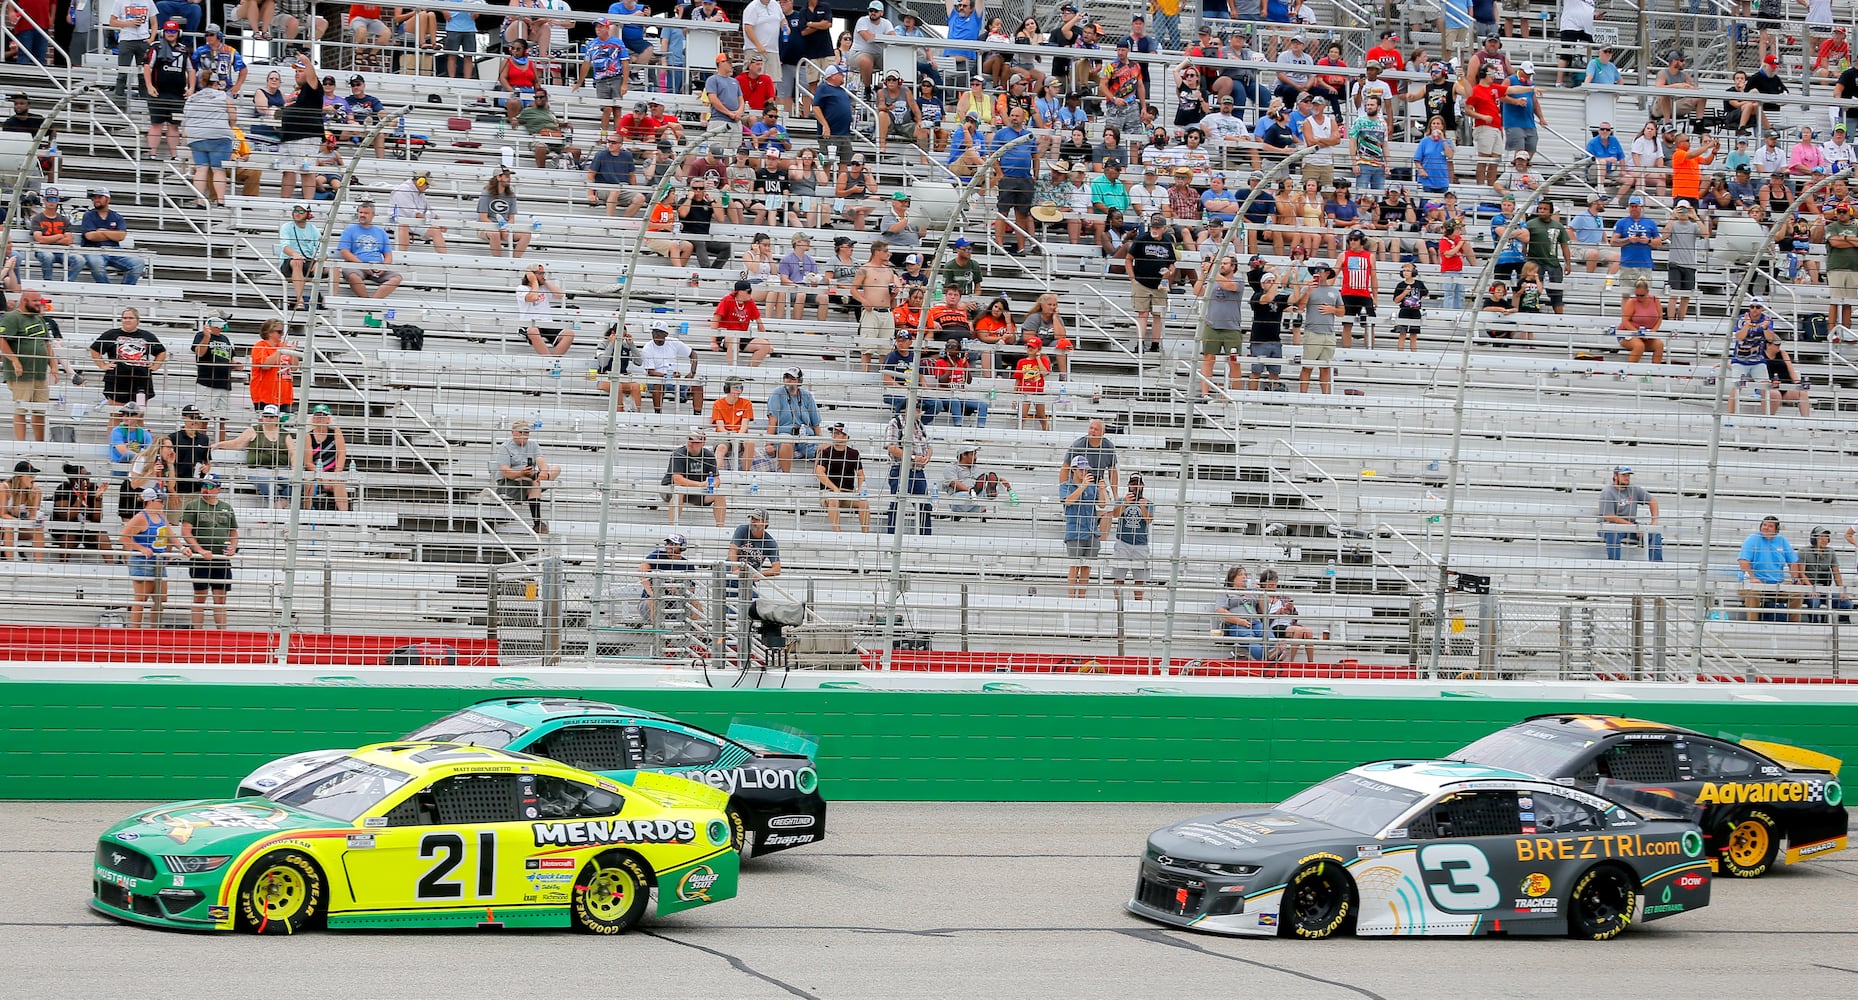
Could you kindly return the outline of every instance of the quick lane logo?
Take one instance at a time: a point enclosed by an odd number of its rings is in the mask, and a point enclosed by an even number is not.
[[[719,878],[718,874],[707,865],[698,865],[683,876],[677,885],[676,892],[678,899],[686,902],[698,900],[710,902],[709,892]]]
[[[712,769],[677,772],[680,776],[707,784],[715,788],[733,793],[739,790],[780,790],[810,793],[817,783],[816,771],[808,767],[791,770],[752,767],[743,767],[732,769]]]
[[[1697,799],[1700,805],[1717,804],[1808,802],[1825,802],[1833,806],[1842,802],[1842,789],[1837,781],[1792,781],[1748,783],[1704,783]]]
[[[1671,856],[1687,855],[1695,857],[1701,850],[1700,838],[1695,844],[1690,842],[1691,834],[1675,839],[1651,839],[1639,834],[1565,836],[1550,838],[1520,838],[1516,840],[1516,860],[1522,862],[1609,858]]]
[[[688,820],[672,821],[668,820],[606,821],[591,820],[560,823],[532,823],[535,846],[566,846],[590,844],[645,843],[683,844],[695,840],[694,824]]]

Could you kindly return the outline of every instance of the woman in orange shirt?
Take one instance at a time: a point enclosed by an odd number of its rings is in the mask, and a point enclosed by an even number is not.
[[[744,383],[741,378],[731,378],[725,381],[723,395],[713,402],[711,417],[713,428],[720,435],[725,435],[723,444],[719,451],[719,464],[725,469],[748,472],[753,451],[752,443],[746,432],[754,418],[754,405],[743,393]]]
[[[1672,197],[1680,199],[1688,199],[1694,204],[1700,203],[1702,191],[1702,167],[1713,162],[1718,144],[1712,136],[1693,152],[1690,135],[1682,134],[1677,139],[1672,155]]]
[[[1011,344],[1016,340],[1017,326],[1006,298],[996,298],[989,303],[985,311],[977,317],[973,325],[975,339],[986,345],[982,350],[982,367],[988,377],[993,377],[996,372],[994,364],[994,346],[1002,344]]]
[[[294,376],[301,357],[299,352],[283,342],[284,324],[281,319],[274,318],[266,320],[261,328],[259,341],[251,349],[250,395],[255,409],[262,410],[265,405],[275,405],[282,409],[290,408],[294,400]]]

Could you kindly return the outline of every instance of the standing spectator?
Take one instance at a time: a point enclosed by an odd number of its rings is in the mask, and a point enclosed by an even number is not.
[[[1113,495],[1120,485],[1116,450],[1114,444],[1107,439],[1105,420],[1094,417],[1088,424],[1086,434],[1072,442],[1064,456],[1067,467],[1073,465],[1078,458],[1084,459],[1096,480],[1106,485]]]
[[[1667,280],[1670,297],[1666,304],[1667,318],[1680,322],[1687,318],[1691,297],[1697,291],[1697,272],[1700,265],[1699,240],[1711,236],[1706,218],[1697,214],[1691,201],[1679,199],[1676,203],[1664,234],[1667,247]]]
[[[715,59],[716,71],[705,80],[702,101],[713,123],[719,118],[739,125],[744,124],[748,106],[745,102],[743,88],[737,78],[730,58],[727,53],[719,53]]]
[[[621,108],[619,102],[623,100],[628,88],[630,50],[620,41],[609,19],[601,18],[595,22],[595,36],[583,45],[581,72],[570,90],[577,91],[591,79],[596,99],[601,102],[601,129],[603,133],[618,134]]]
[[[832,444],[818,451],[814,469],[815,477],[824,493],[822,498],[831,531],[840,532],[840,509],[842,505],[855,511],[858,515],[862,533],[870,531],[870,511],[866,495],[865,474],[858,450],[849,446],[849,434],[844,424],[838,423],[829,428]]]
[[[950,41],[982,41],[985,21],[981,0],[946,0],[945,7],[946,38]],[[947,49],[944,54],[954,61],[956,76],[975,76],[980,70],[978,51],[966,49]]]
[[[226,604],[231,585],[232,561],[237,553],[239,538],[237,517],[232,505],[222,499],[222,485],[217,476],[209,474],[200,481],[199,495],[186,500],[179,518],[185,548],[191,550],[194,560],[190,568],[194,597],[191,623],[195,629],[203,627],[207,601],[211,598],[215,627],[224,630],[227,624]]]
[[[725,379],[722,395],[712,405],[710,419],[713,430],[723,437],[724,444],[718,453],[722,468],[749,472],[751,451],[755,448],[750,433],[754,418],[754,405],[744,394],[745,382],[737,376]]]
[[[1064,538],[1067,554],[1073,561],[1068,571],[1068,597],[1079,598],[1087,597],[1092,569],[1090,560],[1097,558],[1100,552],[1101,524],[1110,507],[1106,495],[1106,489],[1093,472],[1089,458],[1079,455],[1068,460],[1062,498],[1065,519]],[[1113,494],[1114,486],[1108,486],[1107,492]]]
[[[308,309],[310,290],[308,286],[314,277],[316,257],[321,240],[321,230],[312,222],[312,207],[308,204],[297,204],[291,208],[290,221],[280,227],[278,248],[280,259],[280,267],[291,288],[290,309]]]
[[[261,498],[277,509],[287,509],[290,502],[290,469],[294,454],[294,438],[281,429],[281,409],[275,405],[265,405],[259,413],[257,422],[233,438],[215,442],[211,448],[215,450],[245,449],[244,465],[247,479]]]
[[[1854,221],[1852,205],[1847,201],[1839,201],[1832,206],[1830,222],[1825,225],[1826,261],[1826,275],[1831,297],[1831,329],[1836,339],[1848,340],[1852,337],[1853,303],[1858,300],[1858,221]]]
[[[995,162],[992,179],[998,192],[997,205],[998,215],[994,221],[995,241],[1005,246],[1009,235],[1013,237],[1016,255],[1025,255],[1032,226],[1031,208],[1037,165],[1036,142],[1025,142],[1004,153]],[[1007,124],[995,130],[988,142],[989,155],[1030,134],[1027,130],[1027,113],[1021,106],[1009,109]]]
[[[178,157],[180,138],[179,126],[183,102],[194,86],[194,73],[190,50],[181,42],[181,21],[169,19],[164,22],[161,37],[148,49],[142,72],[143,94],[147,100],[150,122],[146,140],[151,158],[159,158],[162,139],[166,139],[169,157]],[[321,134],[321,92],[317,96],[318,121],[317,136]]]
[[[1797,620],[1801,599],[1799,594],[1782,594],[1778,588],[1785,584],[1806,585],[1808,581],[1803,571],[1800,559],[1793,547],[1780,533],[1781,523],[1777,516],[1769,515],[1762,519],[1757,531],[1746,538],[1738,554],[1738,562],[1741,572],[1741,595],[1748,612],[1747,620],[1757,620],[1756,611],[1764,607],[1777,607],[1783,603],[1795,613],[1786,618],[1761,616],[1759,620]]]
[[[1503,123],[1505,86],[1497,66],[1487,63],[1478,71],[1475,82],[1465,99],[1465,109],[1471,118],[1476,157],[1476,184],[1494,186],[1499,175],[1498,154],[1504,138]]]
[[[7,382],[13,401],[13,433],[16,441],[45,441],[45,407],[49,401],[47,386],[51,371],[52,339],[47,321],[43,315],[42,296],[36,290],[26,290],[19,293],[17,307],[0,318],[0,354],[5,358],[0,364],[0,375]]]
[[[1526,151],[1533,160],[1537,151],[1539,132],[1538,126],[1546,123],[1546,116],[1538,96],[1533,61],[1524,60],[1518,67],[1517,73],[1510,77],[1502,94],[1501,121],[1504,132],[1504,148],[1506,152]]]
[[[1304,324],[1299,392],[1308,393],[1312,374],[1318,375],[1320,392],[1330,394],[1334,364],[1336,318],[1346,313],[1340,293],[1330,282],[1335,273],[1334,267],[1324,261],[1310,264],[1311,277],[1290,304],[1303,310]]]
[[[208,24],[205,31],[203,43],[195,48],[191,54],[191,60],[196,72],[195,89],[211,86],[228,90],[234,95],[243,93],[247,78],[248,68],[240,52],[225,43],[223,31],[218,24]],[[203,80],[202,75],[210,71],[212,76]]]
[[[1202,340],[1200,370],[1202,386],[1197,394],[1204,401],[1213,383],[1213,371],[1217,360],[1223,356],[1227,366],[1227,389],[1234,388],[1240,381],[1240,355],[1244,349],[1243,304],[1246,292],[1238,272],[1238,261],[1235,254],[1228,254],[1213,268],[1205,269],[1196,275],[1193,292],[1206,301],[1204,317],[1200,334]],[[1211,275],[1211,288],[1207,287],[1209,271]]]
[[[512,504],[526,500],[536,534],[547,534],[549,529],[540,515],[544,484],[558,480],[561,468],[540,455],[539,448],[530,436],[531,428],[527,421],[516,421],[511,424],[510,438],[498,445],[493,462],[499,493]],[[313,451],[315,446],[313,437],[305,451]],[[319,406],[325,416],[327,409]]]
[[[116,31],[117,71],[113,92],[115,98],[120,102],[128,96],[129,67],[139,66],[146,58],[153,29],[153,19],[157,14],[156,3],[152,0],[112,0],[106,22],[107,26]]]
[[[284,321],[273,316],[262,323],[258,341],[251,350],[249,391],[255,409],[262,411],[267,405],[287,410],[294,403],[294,379],[302,359],[301,348],[284,342]]]
[[[105,488],[96,482],[87,468],[79,464],[65,463],[63,467],[66,480],[57,487],[53,496],[51,544],[61,550],[88,550],[109,553],[105,558],[113,558],[113,546],[108,532],[100,527],[102,520],[102,507]],[[61,560],[70,557],[61,553]]]
[[[1253,319],[1252,332],[1248,353],[1253,359],[1243,387],[1248,390],[1260,389],[1261,376],[1270,379],[1264,386],[1276,392],[1286,389],[1281,381],[1282,333],[1284,311],[1288,303],[1288,294],[1278,273],[1265,268],[1263,258],[1253,256],[1247,284],[1254,290],[1250,301]]]
[[[1361,114],[1357,115],[1348,128],[1356,185],[1377,195],[1386,188],[1386,147],[1390,128],[1382,115],[1382,99],[1371,95],[1363,100]]]
[[[1600,534],[1606,546],[1606,558],[1614,561],[1622,559],[1624,542],[1635,538],[1645,546],[1648,561],[1663,562],[1662,532],[1658,530],[1659,504],[1643,487],[1632,485],[1632,468],[1621,465],[1612,469],[1612,480],[1603,490],[1599,499]],[[1646,505],[1648,514],[1646,522],[1640,525],[1639,505]]]
[[[141,509],[126,520],[119,540],[127,555],[127,563],[132,585],[132,601],[129,611],[129,628],[141,627],[145,614],[150,616],[151,624],[158,625],[166,593],[165,570],[173,536],[165,512],[166,493],[156,485],[140,489]]]
[[[906,434],[904,412],[897,412],[886,425],[884,447],[891,460],[887,487],[892,498],[886,517],[886,534],[893,534],[897,531],[898,497],[900,489],[909,496],[928,496],[927,466],[934,453],[919,415]],[[932,506],[926,499],[912,503],[913,514],[906,514],[906,533],[928,535],[932,533]],[[907,475],[903,470],[907,462]]]
[[[1555,213],[1552,199],[1545,197],[1536,203],[1536,215],[1525,225],[1526,260],[1537,263],[1546,293],[1547,302],[1557,316],[1563,312],[1563,287],[1567,271],[1572,268],[1571,234],[1568,227]]]
[[[211,471],[211,449],[216,438],[207,431],[205,414],[194,404],[190,403],[181,408],[182,426],[170,437],[175,449],[174,487],[178,498],[183,499],[198,494],[200,481]]]
[[[851,161],[853,146],[853,107],[850,93],[845,89],[846,71],[845,66],[834,64],[826,68],[824,78],[812,94],[813,116],[818,124],[821,149],[827,153],[829,159],[843,163]],[[824,7],[824,0],[816,0],[819,6]],[[799,70],[804,73],[804,63]]]
[[[1635,194],[1628,201],[1627,215],[1615,224],[1609,242],[1619,249],[1620,261],[1616,280],[1630,288],[1642,279],[1650,285],[1655,278],[1655,263],[1652,250],[1665,247],[1667,240],[1657,223],[1643,215],[1644,197]]]
[[[1674,198],[1688,200],[1694,205],[1701,199],[1703,186],[1702,177],[1702,168],[1714,162],[1719,143],[1712,137],[1704,142],[1701,147],[1693,150],[1690,135],[1679,134],[1671,153],[1671,193]]]
[[[1744,387],[1765,382],[1768,352],[1771,344],[1777,343],[1773,315],[1766,312],[1764,302],[1760,296],[1751,296],[1746,308],[1734,321],[1730,358],[1735,385],[1730,388],[1728,412],[1736,413],[1737,398]]]
[[[118,405],[133,403],[145,407],[155,395],[153,374],[168,362],[168,351],[154,332],[141,328],[139,309],[124,306],[119,315],[119,326],[102,332],[90,345],[88,350],[93,363],[104,373],[102,388],[104,401]]]
[[[1426,285],[1418,276],[1416,264],[1402,263],[1399,280],[1391,291],[1389,298],[1396,308],[1396,322],[1394,329],[1396,336],[1395,349],[1418,350],[1423,307],[1430,294]]]
[[[92,207],[84,215],[80,224],[80,242],[90,252],[86,254],[85,265],[95,283],[109,285],[108,272],[119,272],[123,277],[123,284],[132,286],[138,283],[144,271],[143,262],[138,258],[108,251],[119,250],[131,240],[124,217],[111,208],[109,189],[99,187],[90,192]]]
[[[859,348],[864,369],[868,371],[873,357],[894,339],[897,328],[892,311],[902,290],[902,278],[889,263],[889,244],[881,239],[872,242],[867,263],[858,269],[848,292],[859,305]]]
[[[679,524],[682,507],[686,504],[712,507],[716,527],[722,528],[726,514],[726,496],[718,491],[720,467],[716,455],[706,446],[707,434],[701,427],[690,429],[685,446],[672,452],[667,470],[661,482],[672,489],[667,495],[669,524]]]
[[[1117,41],[1115,58],[1104,66],[1097,82],[1097,91],[1105,105],[1104,122],[1125,131],[1141,127],[1141,110],[1150,101],[1143,66],[1130,59],[1131,40],[1126,37]]]
[[[1156,215],[1149,219],[1147,232],[1128,241],[1122,263],[1124,271],[1130,282],[1131,305],[1137,319],[1135,351],[1141,353],[1146,342],[1149,350],[1159,350],[1170,291],[1169,284],[1175,274],[1175,264],[1179,251],[1179,243],[1164,216]]]
[[[446,254],[445,234],[446,228],[437,209],[427,195],[431,179],[429,171],[420,171],[394,188],[389,201],[389,220],[396,228],[395,245],[400,252],[407,251],[414,236],[430,242],[435,253]]]
[[[1378,261],[1374,252],[1368,248],[1366,234],[1358,229],[1349,231],[1345,241],[1345,250],[1337,259],[1340,280],[1338,290],[1344,309],[1341,330],[1340,347],[1351,348],[1354,322],[1358,316],[1362,319],[1364,339],[1369,349],[1374,347],[1373,321],[1376,316],[1375,303]]]
[[[816,449],[815,444],[790,440],[803,436],[818,438],[821,433],[821,418],[818,406],[811,393],[803,387],[804,372],[795,366],[784,371],[782,388],[772,393],[767,403],[768,434],[779,440],[778,457],[781,472],[791,472],[793,459],[797,452],[804,459],[813,459]]]
[[[364,197],[357,206],[356,221],[345,227],[338,243],[338,255],[345,263],[363,265],[359,267],[343,267],[341,277],[355,297],[370,298],[368,287],[373,286],[372,298],[384,299],[399,287],[403,279],[400,273],[385,266],[392,264],[393,250],[389,235],[385,229],[375,224],[375,206],[371,197]]]
[[[1304,145],[1316,149],[1304,158],[1300,166],[1301,173],[1306,182],[1313,181],[1321,188],[1331,188],[1334,184],[1335,147],[1341,144],[1345,134],[1337,118],[1331,114],[1326,103],[1318,101],[1308,106],[1308,113],[1303,119],[1299,128]]]
[[[1113,580],[1119,588],[1127,578],[1134,583],[1133,598],[1142,601],[1151,563],[1150,536],[1153,519],[1153,506],[1144,493],[1145,484],[1141,474],[1130,475],[1127,491],[1109,512],[1110,521],[1114,525]]]
[[[1051,430],[1051,424],[1044,399],[1047,379],[1052,370],[1050,360],[1042,354],[1043,339],[1037,336],[1027,336],[1024,343],[1027,355],[1016,363],[1014,373],[1015,391],[1023,396],[1020,408],[1020,420],[1035,419],[1042,430]]]
[[[216,313],[207,317],[201,330],[193,338],[191,349],[195,359],[196,403],[206,418],[216,424],[215,438],[223,438],[226,434],[226,420],[231,411],[231,396],[234,349],[232,342],[225,333],[226,318]]]
[[[1449,190],[1454,181],[1454,163],[1455,147],[1448,137],[1444,123],[1435,118],[1430,125],[1426,136],[1417,143],[1413,159],[1416,167],[1415,175],[1423,191],[1433,194],[1443,194]]]
[[[43,209],[28,221],[27,226],[35,247],[34,254],[42,281],[58,281],[58,267],[62,259],[64,267],[64,280],[75,282],[85,263],[85,257],[79,252],[61,252],[53,248],[75,248],[78,242],[76,233],[71,232],[70,219],[62,214],[62,200],[60,191],[55,186],[47,186],[42,191]]]

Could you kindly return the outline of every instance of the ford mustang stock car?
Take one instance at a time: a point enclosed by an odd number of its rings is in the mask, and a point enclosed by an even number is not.
[[[779,728],[735,723],[724,736],[657,714],[596,701],[553,697],[513,697],[482,701],[409,733],[407,740],[434,740],[521,751],[621,780],[641,770],[671,773],[721,789],[728,794],[727,812],[736,847],[744,858],[814,843],[825,837],[826,802],[817,790],[816,738]],[[298,775],[348,751],[328,750],[298,754],[267,763],[239,783],[239,795],[269,795]]]
[[[1152,921],[1219,934],[1325,938],[1334,935],[1568,935],[1597,941],[1615,937],[1637,920],[1657,919],[1706,906],[1710,896],[1711,871],[1698,826],[1679,816],[1636,810],[1582,791],[1507,770],[1443,761],[1390,761],[1362,765],[1304,790],[1275,807],[1200,816],[1151,833],[1128,910]]]
[[[1453,759],[1516,770],[1584,788],[1626,803],[1656,806],[1660,798],[1698,807],[1708,853],[1719,873],[1752,879],[1777,865],[1826,856],[1846,848],[1849,817],[1842,800],[1838,759],[1800,748],[1760,741],[1717,738],[1674,726],[1615,716],[1563,714],[1537,716],[1495,732],[1447,756]]]
[[[740,862],[723,808],[729,796],[709,786],[669,775],[638,773],[630,784],[507,750],[442,743],[374,745],[328,759],[265,798],[182,802],[140,812],[110,827],[98,841],[94,863],[91,908],[118,919],[169,928],[289,933],[309,928],[484,927],[572,926],[594,933],[617,934],[640,921],[654,889],[660,916],[734,897]]]

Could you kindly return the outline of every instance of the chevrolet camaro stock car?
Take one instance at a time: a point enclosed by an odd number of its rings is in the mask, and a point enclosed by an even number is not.
[[[1150,834],[1128,910],[1152,921],[1212,933],[1323,938],[1335,935],[1569,935],[1598,941],[1615,937],[1637,920],[1659,919],[1708,905],[1712,872],[1698,825],[1683,816],[1623,806],[1584,791],[1509,770],[1445,761],[1391,761],[1362,765],[1305,790],[1275,807],[1198,816]]]
[[[290,933],[308,928],[487,927],[574,927],[594,933],[618,934],[641,920],[654,889],[660,916],[734,897],[740,864],[724,809],[728,793],[678,777],[641,771],[629,784],[521,753],[459,744],[412,742],[365,747],[324,761],[263,798],[182,802],[137,813],[109,828],[98,841],[93,869],[91,908],[121,920],[180,929]]]
[[[409,733],[407,740],[434,740],[521,751],[621,780],[641,770],[670,773],[714,786],[727,794],[726,810],[736,846],[744,858],[814,843],[825,837],[826,802],[817,790],[816,738],[787,730],[737,723],[724,736],[654,713],[588,700],[540,697],[487,699]],[[266,764],[239,783],[238,795],[270,795],[296,776],[348,751],[326,750],[299,754]]]
[[[1620,801],[1657,807],[1660,800],[1698,807],[1707,850],[1719,873],[1740,877],[1759,877],[1778,864],[1828,856],[1847,847],[1848,814],[1843,804],[1838,759],[1804,749],[1767,742],[1714,737],[1674,726],[1614,716],[1566,714],[1537,716],[1491,734],[1447,756],[1452,759],[1512,769],[1590,790]]]

